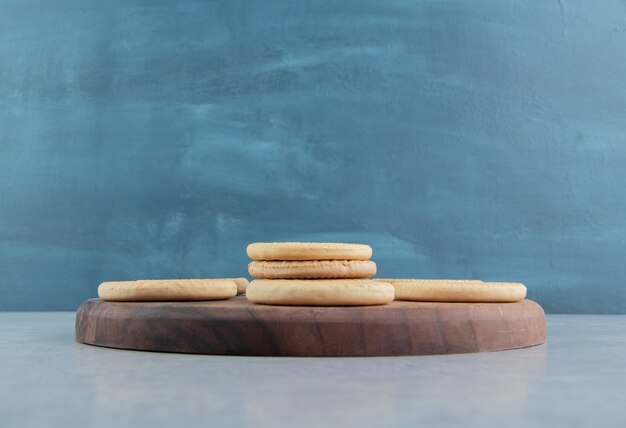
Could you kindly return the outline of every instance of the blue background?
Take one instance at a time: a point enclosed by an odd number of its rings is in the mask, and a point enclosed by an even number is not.
[[[474,278],[521,281],[529,286],[529,295],[550,312],[626,312],[626,3],[622,1],[340,1],[84,1],[0,0],[0,310],[74,310],[104,280],[245,275],[247,242],[271,240],[323,240],[371,243],[381,276]]]

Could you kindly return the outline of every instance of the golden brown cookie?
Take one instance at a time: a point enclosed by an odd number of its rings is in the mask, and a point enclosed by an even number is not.
[[[301,305],[324,306],[378,305],[388,303],[394,300],[394,287],[389,283],[370,280],[348,279],[342,280],[253,280],[248,287],[246,295],[249,300],[255,303],[275,305]]]
[[[422,279],[379,279],[390,283],[395,287],[395,300],[446,302],[513,302],[525,299],[527,289],[523,284],[519,283],[485,282],[477,280],[444,280]]]
[[[104,282],[99,285],[98,290],[99,297],[108,301],[190,301],[226,299],[237,295],[237,285],[233,280],[221,279],[181,279],[177,280],[146,280],[111,282]]]
[[[284,261],[295,260],[368,260],[372,254],[372,248],[368,245],[360,244],[338,243],[300,242],[283,242],[263,243],[261,242],[248,245],[247,249],[247,253],[250,258],[254,260],[280,260]]]
[[[237,294],[245,294],[247,287],[249,283],[248,279],[243,277],[238,277],[240,278],[223,278],[225,279],[234,281],[237,285]]]
[[[367,260],[323,260],[319,261],[254,261],[248,264],[248,270],[250,275],[257,278],[276,279],[298,279],[317,278],[321,279],[342,278],[368,278],[376,274],[376,266],[375,262]]]

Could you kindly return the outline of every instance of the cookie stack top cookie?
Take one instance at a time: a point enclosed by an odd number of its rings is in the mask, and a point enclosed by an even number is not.
[[[258,279],[252,282],[247,292],[248,299],[256,303],[303,305],[360,305],[383,304],[392,301],[394,296],[393,286],[387,283],[366,279],[376,275],[376,264],[370,260],[372,249],[369,245],[361,244],[310,242],[274,242],[272,243],[252,243],[247,248],[247,254],[253,260],[248,266],[249,274]]]
[[[314,242],[260,242],[247,245],[247,254],[252,260],[259,261],[267,261],[276,260],[287,261],[310,260],[369,260],[372,255],[372,248],[368,245],[362,244],[340,243]]]

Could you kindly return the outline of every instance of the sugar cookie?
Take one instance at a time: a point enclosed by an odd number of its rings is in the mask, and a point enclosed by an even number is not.
[[[249,244],[246,251],[249,257],[254,260],[359,260],[368,260],[372,255],[372,248],[368,245],[360,244],[313,242],[276,242],[270,243],[260,242]]]
[[[525,298],[527,290],[525,286],[520,283],[486,282],[475,280],[443,280],[421,279],[380,279],[375,280],[387,281],[394,286],[396,300],[426,301],[441,302],[515,302]]]
[[[319,261],[254,261],[248,264],[248,270],[250,275],[257,278],[278,279],[333,278],[367,278],[376,274],[376,266],[375,262],[367,260],[321,260]]]
[[[236,295],[238,287],[236,281],[225,279],[185,279],[183,280],[149,280],[106,282],[101,283],[98,288],[99,297],[108,301],[181,301],[204,300],[216,300],[225,299]]]
[[[237,285],[237,294],[245,294],[246,290],[247,287],[249,283],[248,279],[243,277],[238,277],[240,278],[225,278],[223,279],[234,281]]]
[[[345,280],[253,280],[248,287],[246,295],[249,300],[255,303],[281,305],[343,306],[360,305],[377,305],[389,303],[394,300],[394,288],[390,283],[368,280],[343,279]]]

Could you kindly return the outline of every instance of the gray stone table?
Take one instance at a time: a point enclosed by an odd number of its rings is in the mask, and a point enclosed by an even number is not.
[[[136,352],[101,348],[75,343],[73,337],[74,313],[0,313],[0,427],[33,427],[80,426],[101,427],[169,426],[306,428],[315,426],[372,427],[401,426],[490,426],[513,427],[551,426],[585,427],[626,426],[626,316],[553,315],[548,317],[548,345],[505,352],[442,356],[326,359],[229,357]]]

